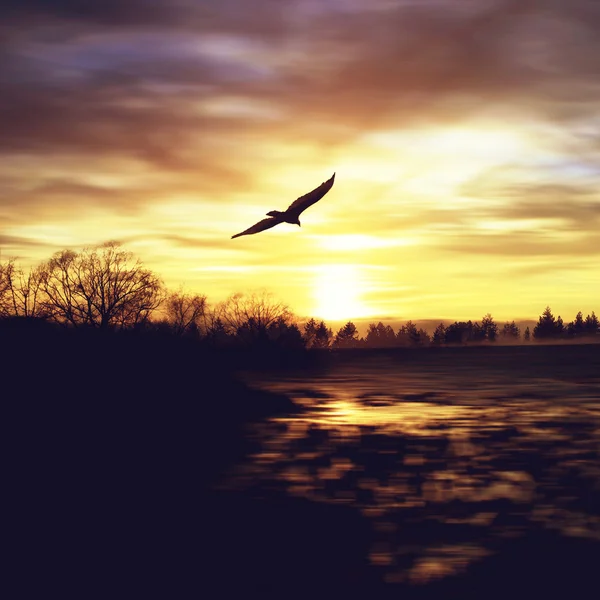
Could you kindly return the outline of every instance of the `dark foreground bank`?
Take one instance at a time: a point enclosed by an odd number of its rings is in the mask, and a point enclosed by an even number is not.
[[[19,325],[0,328],[2,351],[2,390],[6,447],[4,487],[8,502],[4,512],[12,575],[22,598],[43,594],[65,597],[196,597],[217,598],[246,597],[495,598],[540,596],[553,592],[578,598],[596,585],[597,542],[564,538],[540,528],[516,539],[508,535],[496,554],[476,564],[468,573],[422,586],[383,583],[383,573],[367,560],[372,531],[369,522],[353,504],[326,504],[287,495],[284,489],[263,484],[235,490],[220,487],[225,475],[257,449],[256,442],[247,435],[248,424],[270,416],[298,410],[285,396],[253,390],[239,382],[233,373],[241,358],[224,357],[184,340],[138,335],[102,335],[97,332],[72,332]],[[409,510],[398,525],[408,540],[430,535],[432,526],[415,525]]]

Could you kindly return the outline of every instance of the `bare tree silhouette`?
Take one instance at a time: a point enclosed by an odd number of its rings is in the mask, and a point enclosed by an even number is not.
[[[27,272],[16,266],[14,259],[0,266],[0,316],[8,317],[12,316],[30,318],[34,317],[43,318],[48,316],[45,305],[42,284],[42,272],[39,266],[31,269]]]
[[[12,260],[5,263],[0,263],[0,317],[6,317],[12,315],[11,308],[10,287],[10,282],[12,275],[11,273],[14,267]]]
[[[271,293],[261,292],[247,295],[242,293],[234,294],[216,307],[212,316],[212,321],[220,320],[226,332],[231,335],[236,335],[244,342],[268,339],[267,333],[270,326],[279,321],[291,325],[293,320],[293,314],[286,305],[274,299]]]
[[[54,255],[40,270],[41,286],[46,297],[44,305],[54,320],[75,326],[86,325],[101,328],[115,327],[122,328],[146,322],[154,310],[162,303],[163,289],[160,279],[148,269],[144,268],[139,260],[134,260],[132,254],[121,249],[118,242],[109,242],[96,248],[86,249],[79,253],[69,250],[65,250]]]
[[[173,330],[177,335],[196,334],[206,333],[206,327],[207,297],[203,295],[185,293],[182,289],[177,292],[173,292],[167,295],[164,305],[167,321]]]

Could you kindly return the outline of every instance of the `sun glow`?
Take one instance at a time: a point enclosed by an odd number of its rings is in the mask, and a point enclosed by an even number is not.
[[[455,160],[472,160],[495,163],[499,160],[504,161],[513,157],[517,153],[529,148],[529,139],[515,130],[509,131],[490,126],[472,127],[454,127],[407,130],[396,130],[376,131],[365,134],[364,140],[377,148],[402,151],[409,147],[411,156],[420,155],[425,157],[444,158]]]
[[[515,130],[503,130],[494,125],[483,123],[479,125],[400,130],[395,129],[372,131],[364,135],[362,141],[364,151],[377,152],[378,162],[373,165],[363,161],[363,171],[352,170],[361,178],[381,182],[376,170],[383,168],[392,181],[402,181],[401,190],[405,193],[429,196],[437,199],[440,193],[454,192],[458,194],[461,186],[486,169],[498,165],[530,156],[532,144],[526,133]]]
[[[342,234],[336,235],[335,234],[328,236],[318,236],[318,242],[324,250],[333,251],[361,251],[384,248],[387,248],[411,245],[411,240],[396,237],[392,238],[379,237],[360,234]]]
[[[324,319],[335,319],[340,320],[357,318],[369,315],[369,310],[361,298],[365,283],[360,275],[359,269],[354,265],[324,265],[318,268],[314,284],[314,295],[316,303],[314,315]]]

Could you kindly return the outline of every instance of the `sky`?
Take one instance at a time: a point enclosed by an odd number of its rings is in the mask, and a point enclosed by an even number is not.
[[[600,4],[594,0],[189,0],[0,0],[0,250],[3,261],[12,256],[27,268],[66,248],[80,249],[116,239],[164,279],[167,286],[204,294],[214,303],[236,292],[268,291],[299,315],[334,320],[478,319],[489,311],[497,320],[536,318],[548,304],[567,321],[600,307]],[[275,209],[281,210],[336,172],[333,190],[301,216],[302,227],[285,223],[258,235],[229,239]]]

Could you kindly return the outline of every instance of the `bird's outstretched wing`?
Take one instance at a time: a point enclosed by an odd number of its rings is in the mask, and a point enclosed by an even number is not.
[[[258,222],[249,228],[244,231],[232,236],[231,240],[232,239],[245,235],[249,235],[261,232],[265,230],[273,227],[281,223],[283,221],[279,218],[275,217],[269,217]]]
[[[291,214],[298,216],[306,209],[318,201],[332,188],[335,177],[335,172],[332,177],[310,192],[298,198],[287,208],[286,212],[289,216]]]

